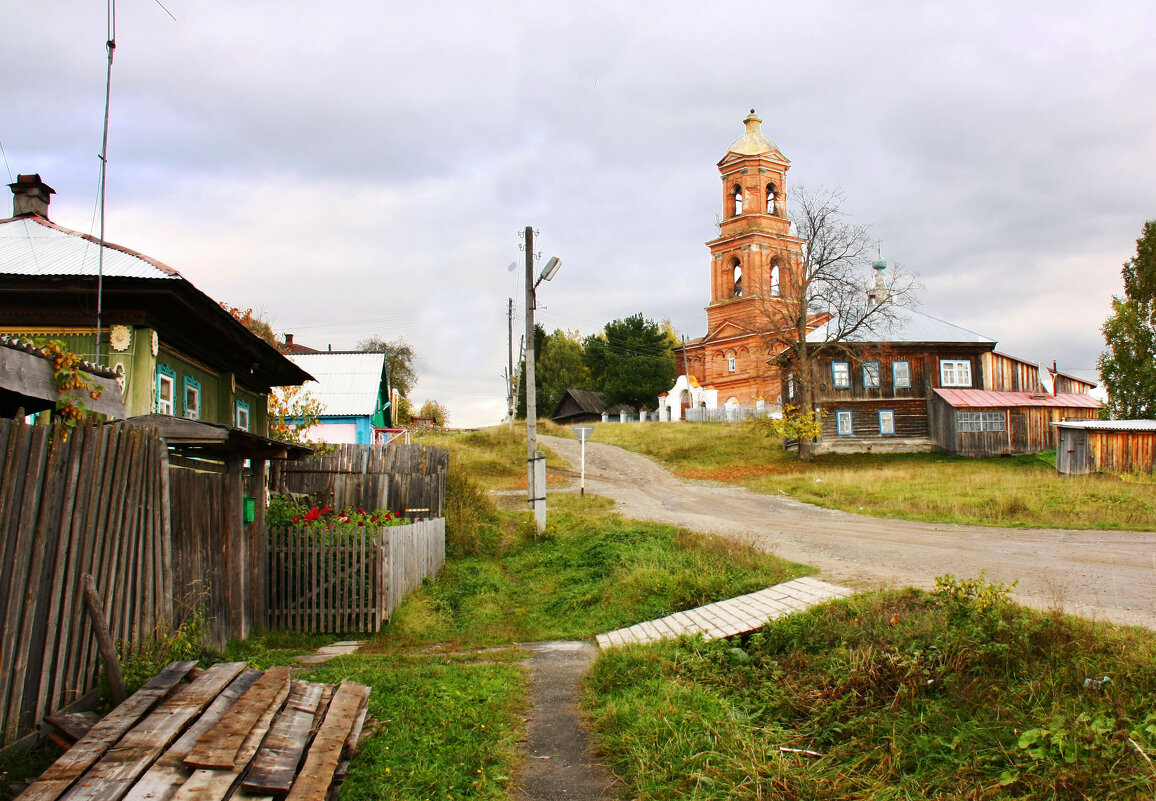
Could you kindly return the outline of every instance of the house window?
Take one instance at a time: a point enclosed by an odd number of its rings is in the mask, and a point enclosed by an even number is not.
[[[832,364],[832,375],[833,387],[836,389],[848,389],[851,387],[850,374],[850,363],[846,361],[834,361]]]
[[[728,372],[736,372],[736,358],[732,356],[727,358],[728,366]]]
[[[174,370],[166,365],[158,364],[157,369],[156,404],[156,412],[160,414],[173,415],[176,390],[176,374]]]
[[[893,376],[893,388],[898,389],[911,387],[911,382],[910,365],[909,361],[903,360],[892,362]]]
[[[956,411],[956,427],[957,433],[974,432],[997,432],[1006,430],[1006,418],[1004,412],[978,411]]]
[[[872,361],[870,362],[865,362],[862,367],[863,377],[863,386],[866,388],[880,388],[881,366],[879,361]]]
[[[852,410],[836,410],[836,427],[838,436],[852,436],[853,432],[852,419]]]
[[[250,431],[250,408],[247,402],[239,400],[235,402],[235,427],[246,431]]]
[[[878,414],[879,424],[879,434],[885,436],[891,436],[895,435],[895,419],[893,410],[879,410]]]
[[[183,409],[184,417],[195,420],[200,418],[200,383],[194,379],[186,376],[183,381]]]
[[[940,360],[941,386],[948,387],[952,386],[961,387],[972,387],[970,360]]]
[[[743,194],[740,186],[736,184],[732,189],[731,193],[733,204],[733,215],[739,215],[743,213]]]

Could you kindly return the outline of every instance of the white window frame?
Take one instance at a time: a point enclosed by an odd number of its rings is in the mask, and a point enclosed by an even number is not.
[[[793,373],[788,373],[787,380],[787,396],[788,400],[793,400],[795,396],[795,385]]]
[[[907,388],[911,388],[911,379],[910,362],[907,360],[897,360],[892,362],[893,380],[893,389]],[[899,369],[902,365],[902,375]]]
[[[895,421],[894,410],[890,409],[882,409],[878,411],[879,430],[880,436],[895,436]]]
[[[727,357],[728,367],[729,372],[736,372],[736,358],[732,356]]]
[[[832,361],[831,365],[832,375],[832,387],[835,389],[851,389],[851,370],[849,361]],[[843,382],[840,382],[840,373],[845,377]]]
[[[164,365],[158,365],[156,388],[156,410],[158,414],[174,415],[176,390],[176,372]],[[166,386],[167,388],[167,400],[166,397]]]
[[[201,386],[199,382],[189,376],[185,376],[183,380],[182,405],[183,411],[183,416],[188,419],[198,420],[201,416],[201,409],[200,405],[201,395]],[[190,395],[195,401],[191,404],[189,403]]]
[[[234,427],[246,431],[250,430],[251,421],[249,404],[245,401],[237,400],[234,405]]]
[[[853,417],[852,410],[836,410],[836,432],[837,436],[853,436]]]
[[[971,363],[969,359],[956,360],[940,359],[941,385],[945,387],[972,387]]]
[[[1006,413],[1001,411],[957,410],[956,415],[956,433],[1002,432],[1007,430]]]
[[[881,362],[877,360],[862,363],[862,379],[864,388],[875,389],[881,388]],[[869,382],[869,378],[874,380]]]

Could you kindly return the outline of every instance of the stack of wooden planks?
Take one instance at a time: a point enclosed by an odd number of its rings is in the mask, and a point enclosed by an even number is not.
[[[18,797],[23,801],[77,800],[194,801],[281,799],[296,801],[318,800],[334,796],[363,729],[370,687],[346,680],[337,686],[294,680],[286,666],[263,670],[247,669],[245,663],[220,663],[198,672],[194,662],[174,662],[96,724]]]

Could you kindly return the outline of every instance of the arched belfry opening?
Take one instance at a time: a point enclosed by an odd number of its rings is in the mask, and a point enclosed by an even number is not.
[[[766,185],[766,213],[771,214],[775,214],[777,209],[777,196],[778,190],[775,184],[773,182]]]
[[[742,297],[742,268],[741,263],[738,258],[734,258],[731,262],[732,292],[731,297]]]
[[[731,189],[730,195],[732,203],[732,214],[735,216],[743,214],[744,201],[742,189],[740,185],[736,184]]]
[[[771,262],[769,286],[770,295],[776,297],[781,296],[781,264],[779,258],[775,257]]]

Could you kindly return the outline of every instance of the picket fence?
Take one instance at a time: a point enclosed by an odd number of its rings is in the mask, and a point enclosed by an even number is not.
[[[375,528],[337,525],[332,529],[296,526],[269,528],[267,621],[270,628],[311,633],[377,632],[401,600],[429,577],[437,575],[445,560],[445,519],[418,520],[408,525]]]

